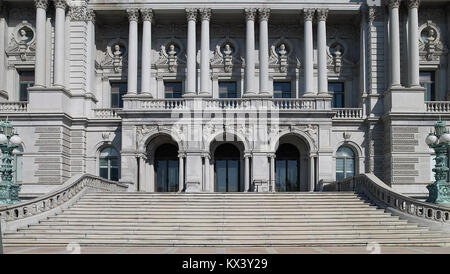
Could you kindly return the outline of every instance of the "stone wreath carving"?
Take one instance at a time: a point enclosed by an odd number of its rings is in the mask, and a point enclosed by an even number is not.
[[[441,33],[438,26],[429,20],[419,28],[420,39],[419,40],[419,46],[420,56],[421,60],[432,61],[439,61],[440,56],[447,53],[447,49],[441,40]]]
[[[103,54],[100,64],[100,67],[104,69],[108,69],[115,73],[121,73],[124,66],[126,67],[128,57],[126,59],[127,53],[127,46],[126,41],[119,39],[114,39],[108,43],[106,50]]]
[[[26,61],[31,59],[35,54],[35,31],[31,24],[26,21],[22,21],[22,23],[18,24],[11,35],[11,37],[6,53],[10,56],[15,56],[22,61]]]

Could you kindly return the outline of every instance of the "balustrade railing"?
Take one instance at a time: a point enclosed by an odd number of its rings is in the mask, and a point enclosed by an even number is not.
[[[100,109],[94,109],[94,118],[101,119],[120,119],[120,118],[117,113],[117,111],[120,109],[114,108],[104,108]]]
[[[317,108],[317,102],[316,100],[312,98],[313,99],[272,99],[273,105],[274,108],[282,110],[316,110]]]
[[[334,111],[336,111],[336,115],[332,118],[335,119],[363,119],[363,112],[362,108],[333,108]]]
[[[0,112],[6,112],[11,113],[15,112],[22,113],[27,112],[27,108],[28,102],[0,102]]]
[[[79,175],[70,179],[59,189],[41,197],[29,201],[7,206],[0,206],[0,219],[7,222],[21,220],[41,214],[56,208],[73,199],[81,190],[88,189],[92,191],[102,191],[121,192],[126,191],[127,186],[116,182],[107,180],[102,178],[87,174]]]
[[[428,221],[450,224],[450,207],[446,207],[435,204],[427,203],[404,195],[394,190],[372,174],[361,174],[356,176],[344,179],[344,180],[327,184],[323,186],[323,191],[352,191],[358,193],[364,194],[366,197],[379,206],[386,208],[392,208],[406,215]]]
[[[426,110],[427,112],[436,113],[441,113],[450,112],[450,101],[427,101],[425,102],[426,106]]]

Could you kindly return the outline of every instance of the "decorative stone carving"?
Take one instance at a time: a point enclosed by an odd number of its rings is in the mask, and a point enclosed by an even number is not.
[[[389,9],[398,8],[399,8],[400,4],[400,0],[388,0],[387,3],[387,4],[389,8]]]
[[[245,16],[246,20],[246,21],[250,21],[248,20],[254,21],[256,17],[256,9],[254,8],[248,8],[244,9],[244,11]]]
[[[383,21],[384,19],[384,12],[385,14],[384,7],[370,6],[368,9],[368,21],[371,25],[375,21]]]
[[[234,64],[239,60],[238,55],[238,44],[233,40],[229,38],[225,38],[218,42],[215,49],[213,56],[210,63],[214,68],[214,66],[223,67],[224,72],[231,72]]]
[[[152,131],[156,131],[155,130],[159,131],[159,126],[157,125],[149,125],[151,126],[145,125],[141,125],[143,126],[138,126],[136,127],[136,131],[137,143],[140,144],[144,141],[145,136]]]
[[[36,0],[34,1],[35,3],[36,8],[41,8],[46,10],[48,6],[48,0]]]
[[[201,16],[201,20],[203,21],[204,20],[210,21],[211,15],[211,9],[209,8],[202,8],[198,10],[200,11],[199,12]]]
[[[71,21],[86,21],[87,19],[87,7],[85,6],[73,6],[69,8],[68,16],[70,17]]]
[[[268,8],[260,8],[259,10],[258,8],[259,20],[260,21],[268,21],[270,16],[270,9]]]
[[[334,68],[334,70],[336,73],[340,73],[342,65],[342,57],[344,53],[344,47],[339,43],[335,43],[329,47],[329,51],[331,55],[332,59],[332,63]]]
[[[146,9],[140,9],[140,11],[142,18],[143,21],[148,21],[152,22],[153,20],[153,10],[149,8],[144,8]]]
[[[30,23],[26,21],[22,21],[22,23],[18,24],[15,28],[13,32],[7,49],[6,48],[6,53],[10,56],[15,56],[22,61],[30,60],[35,54],[35,31],[33,27]]]
[[[305,23],[307,21],[312,21],[314,17],[315,11],[315,9],[306,8],[304,9],[303,10],[304,19]]]
[[[196,9],[189,8],[185,10],[186,14],[187,21],[196,21],[197,17],[197,13],[198,13],[197,9]]]
[[[128,15],[128,18],[130,22],[133,21],[138,22],[139,20],[139,10],[135,8],[131,8],[133,9],[127,9],[126,11]]]
[[[127,56],[127,46],[126,41],[119,39],[114,39],[108,43],[106,50],[100,62],[100,68],[110,70],[114,73],[121,73],[123,69],[127,63],[127,58],[123,58]]]
[[[86,21],[90,21],[94,23],[95,25],[95,13],[93,9],[87,9],[86,16]]]
[[[287,72],[289,65],[292,64],[296,65],[300,61],[292,59],[293,45],[286,39],[283,37],[271,44],[270,49],[269,64],[272,66],[277,66],[280,72]]]
[[[420,3],[420,0],[408,0],[407,5],[408,3],[408,7],[409,9],[414,8],[418,8]]]
[[[178,56],[179,56],[181,52],[181,48],[178,43],[177,44],[175,41],[171,41],[165,45],[161,45],[160,53],[159,54],[159,58],[156,62],[156,63],[162,65],[160,64],[168,65],[168,68],[169,72],[175,72],[177,71],[178,61]]]
[[[431,61],[439,61],[441,55],[445,54],[448,51],[441,40],[441,33],[438,26],[429,20],[419,28],[420,37],[419,44],[420,56],[422,60]]]
[[[55,8],[57,8],[66,9],[67,5],[65,0],[54,0],[54,4]]]
[[[326,21],[328,16],[328,9],[318,9],[316,10],[317,14],[317,20],[322,21]]]

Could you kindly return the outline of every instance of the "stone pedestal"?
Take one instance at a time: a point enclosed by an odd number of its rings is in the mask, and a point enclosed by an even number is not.
[[[202,192],[201,185],[202,184],[198,181],[190,181],[186,182],[186,187],[185,192]]]
[[[254,180],[253,182],[253,186],[252,191],[255,192],[270,192],[270,185],[268,180]]]
[[[400,87],[392,87],[384,93],[384,105],[385,113],[392,112],[425,112],[425,108],[424,97],[425,89],[421,87],[408,88]]]

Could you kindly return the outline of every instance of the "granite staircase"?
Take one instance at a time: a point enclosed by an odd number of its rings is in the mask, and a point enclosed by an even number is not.
[[[432,231],[401,219],[371,205],[350,192],[302,193],[201,193],[195,194],[129,193],[105,193],[87,193],[76,203],[61,213],[11,233],[5,233],[3,241],[5,246],[56,246],[71,243],[95,246],[247,246],[345,246],[366,245],[374,241],[382,245],[403,246],[441,246],[450,244],[450,234]]]

